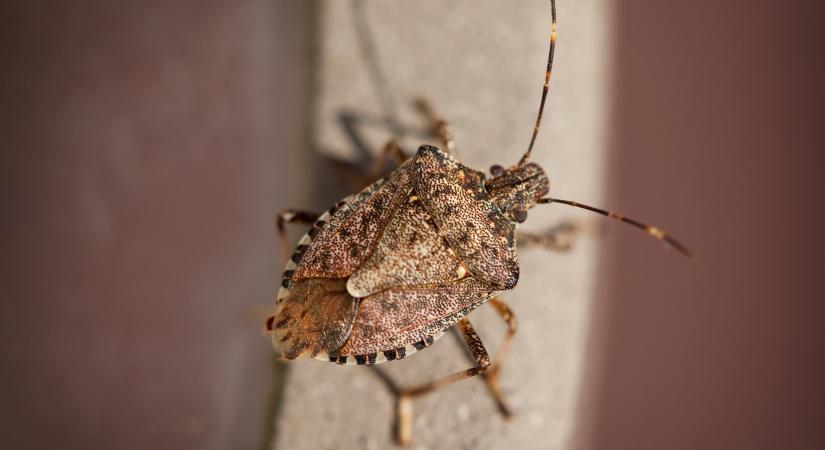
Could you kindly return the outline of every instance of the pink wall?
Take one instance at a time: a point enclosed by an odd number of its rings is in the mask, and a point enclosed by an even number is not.
[[[823,127],[825,65],[821,2],[715,1],[616,1],[617,16],[615,98],[610,205],[634,217],[648,219],[678,235],[695,248],[696,257],[688,261],[663,250],[632,229],[610,228],[598,314],[598,350],[590,357],[593,383],[586,411],[590,419],[582,426],[583,437],[592,449],[825,449],[823,434],[823,303],[825,283],[822,267],[825,133]]]
[[[271,346],[261,334],[263,315],[252,308],[271,305],[278,264],[272,220],[275,211],[300,198],[299,149],[306,149],[309,45],[310,8],[288,2],[96,2],[4,3],[2,46],[3,163],[4,263],[2,344],[0,445],[5,448],[253,448],[261,442],[272,383]]]

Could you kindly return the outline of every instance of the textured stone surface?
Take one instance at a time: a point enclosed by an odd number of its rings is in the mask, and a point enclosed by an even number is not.
[[[419,128],[423,123],[407,103],[416,95],[425,95],[452,127],[460,158],[465,164],[485,171],[491,164],[514,165],[527,146],[538,104],[549,33],[549,3],[544,1],[509,2],[426,2],[366,2],[364,19],[372,31],[379,60],[403,124]],[[521,277],[517,288],[503,295],[519,319],[520,328],[501,376],[502,387],[517,416],[511,422],[503,422],[480,380],[464,381],[414,401],[414,448],[569,448],[575,431],[583,358],[587,343],[590,308],[595,270],[593,234],[582,237],[571,255],[558,255],[535,249],[520,251]],[[551,194],[597,204],[602,196],[602,180],[606,78],[609,58],[604,54],[608,12],[605,1],[560,2],[557,57],[544,125],[533,158],[546,169],[551,180]],[[279,449],[391,448],[393,397],[371,367],[336,366],[310,359],[291,362],[273,446]],[[351,2],[330,1],[322,3],[315,132],[318,150],[340,157],[358,158],[353,141],[340,125],[340,114],[348,110],[362,117],[363,142],[377,153],[391,134],[375,117],[381,116],[380,102],[358,47]],[[446,336],[433,347],[404,360],[378,366],[400,386],[426,381],[470,366],[465,351],[453,336]],[[469,315],[490,351],[494,353],[506,327],[489,306],[485,306]],[[583,213],[559,206],[534,208],[522,229],[538,231],[570,218],[591,219]],[[402,141],[408,153],[425,141],[416,135]],[[318,204],[319,212],[332,204]]]

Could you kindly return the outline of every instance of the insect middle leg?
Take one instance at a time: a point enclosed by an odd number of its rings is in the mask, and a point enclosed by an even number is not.
[[[395,139],[392,139],[386,143],[381,153],[374,160],[370,166],[367,173],[368,179],[368,185],[380,178],[381,174],[388,159],[392,159],[398,167],[410,157],[404,153]]]
[[[570,250],[576,237],[582,230],[581,225],[571,222],[563,222],[542,233],[537,233],[517,232],[517,242],[520,247],[542,247],[549,250],[560,252],[566,252]]]
[[[285,223],[300,223],[310,225],[316,221],[320,215],[316,213],[292,209],[284,209],[276,217],[276,227],[285,261],[290,257],[290,247],[285,227]]]
[[[396,410],[397,418],[397,439],[401,445],[410,445],[412,438],[412,398],[429,393],[437,389],[461,380],[485,373],[490,365],[490,359],[487,351],[475,330],[467,318],[463,318],[457,324],[467,346],[476,362],[476,366],[450,375],[434,381],[409,388],[399,390],[397,400]]]

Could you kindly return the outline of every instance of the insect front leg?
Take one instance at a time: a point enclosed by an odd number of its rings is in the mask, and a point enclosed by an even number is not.
[[[505,336],[496,353],[495,358],[489,369],[482,375],[502,415],[506,418],[512,417],[512,412],[505,401],[498,382],[503,361],[509,349],[510,345],[518,327],[516,318],[513,312],[508,305],[497,297],[489,300],[489,303],[507,324],[507,328]]]
[[[285,223],[300,223],[308,225],[312,225],[317,220],[320,215],[316,213],[292,209],[284,209],[276,217],[275,221],[276,228],[285,260],[290,257],[290,247],[285,227]]]
[[[542,233],[531,233],[518,231],[516,237],[518,246],[523,247],[542,247],[549,250],[560,252],[566,252],[571,249],[577,236],[582,230],[581,225],[571,222],[566,221],[557,225]]]
[[[410,444],[412,440],[412,398],[429,393],[437,389],[461,380],[485,373],[490,365],[490,359],[487,351],[472,325],[467,318],[463,318],[457,324],[467,346],[476,362],[476,366],[453,374],[437,380],[410,388],[399,390],[396,407],[397,421],[397,438],[400,444],[405,446]]]
[[[453,154],[455,150],[455,143],[449,129],[447,122],[437,114],[429,102],[423,98],[418,98],[414,100],[414,106],[424,117],[428,124],[428,126],[432,133],[438,140],[444,152],[449,154]]]

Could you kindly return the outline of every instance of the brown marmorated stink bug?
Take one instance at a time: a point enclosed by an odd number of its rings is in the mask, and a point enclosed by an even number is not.
[[[548,90],[556,37],[555,0],[550,0],[552,26],[546,74],[539,109],[529,146],[517,164],[506,168],[494,164],[490,177],[459,162],[450,154],[454,146],[446,126],[424,102],[417,105],[428,116],[443,148],[422,145],[414,156],[407,158],[395,142],[388,144],[382,157],[393,156],[401,164],[390,174],[340,202],[321,215],[290,209],[278,215],[278,228],[283,238],[285,222],[312,223],[312,228],[301,239],[287,263],[277,297],[276,310],[265,325],[275,347],[287,361],[304,355],[339,364],[369,365],[401,359],[432,345],[448,329],[456,325],[476,363],[474,367],[422,385],[400,390],[397,401],[397,437],[402,445],[411,442],[411,399],[464,378],[482,375],[503,414],[511,414],[498,387],[497,373],[517,326],[512,310],[496,295],[515,287],[519,277],[516,243],[516,225],[526,220],[528,209],[540,204],[560,203],[583,208],[635,226],[689,256],[687,248],[659,229],[617,214],[575,202],[547,197],[550,182],[543,168],[529,160],[540,126]],[[508,332],[493,362],[466,315],[488,301],[508,325]]]

